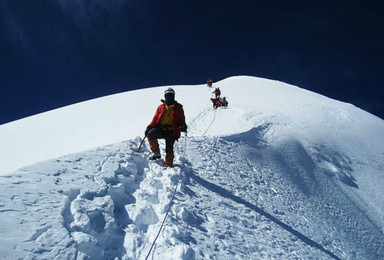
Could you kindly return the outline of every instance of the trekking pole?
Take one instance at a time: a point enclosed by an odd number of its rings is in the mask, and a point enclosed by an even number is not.
[[[184,148],[184,154],[186,158],[187,156],[186,152],[187,150],[187,140],[188,136],[186,131],[185,133],[185,137]]]
[[[146,140],[146,135],[141,142],[139,147],[137,151],[138,153],[140,151],[141,147],[144,142],[145,138]]]

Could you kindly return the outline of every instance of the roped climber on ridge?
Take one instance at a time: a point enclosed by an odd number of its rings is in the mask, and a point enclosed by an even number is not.
[[[212,79],[208,78],[207,82],[207,86],[210,88],[211,88],[213,83]]]
[[[220,87],[216,87],[214,91],[212,93],[216,94],[215,95],[215,98],[220,98],[221,92],[219,88]]]
[[[163,167],[173,167],[174,152],[173,150],[174,142],[180,138],[182,132],[187,132],[187,126],[185,122],[185,117],[184,113],[183,106],[175,100],[175,92],[172,88],[168,88],[164,94],[164,99],[157,109],[152,121],[148,126],[145,131],[145,135],[148,139],[149,144],[150,148],[153,153],[148,159],[153,160],[160,159],[161,157],[159,146],[158,139],[165,139],[165,145],[166,155]]]

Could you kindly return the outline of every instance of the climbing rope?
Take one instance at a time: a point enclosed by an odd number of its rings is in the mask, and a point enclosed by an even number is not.
[[[148,259],[152,251],[161,232],[163,228],[168,215],[173,204],[174,199],[181,179],[181,174],[179,174],[176,186],[175,187],[171,200],[166,213],[164,217],[160,227],[156,236],[153,242],[145,259],[146,260]],[[182,149],[182,153],[186,161],[187,155],[187,133],[185,134],[184,143],[184,149]],[[215,120],[216,116],[216,109],[214,112],[214,116],[212,121],[205,132],[204,132],[202,136],[204,136],[210,128]]]
[[[298,232],[293,229],[291,229],[291,233],[292,233],[298,237],[303,237],[308,239],[311,243],[308,243],[311,245],[335,259],[337,260],[341,260],[340,258],[331,251],[323,247],[318,243],[312,240],[299,232]],[[225,169],[224,171],[225,175],[230,179],[240,188],[241,186],[235,179],[231,177]],[[246,190],[244,190],[245,194],[252,200],[256,203],[259,201]],[[215,173],[219,169],[219,165],[221,160],[216,163],[212,156],[210,156],[212,161],[216,164],[216,168]],[[212,149],[216,148],[217,145],[220,138],[218,136]],[[315,223],[313,224],[319,228],[321,228]],[[266,213],[269,215],[271,214]],[[345,254],[342,252],[341,252],[341,253]]]
[[[179,174],[177,182],[174,189],[172,197],[167,210],[160,227],[156,236],[153,242],[145,259],[147,260],[149,257],[164,226],[166,220],[174,201],[176,194],[181,178],[181,174]],[[303,241],[310,245],[315,244],[314,248],[315,247],[326,253],[330,256],[335,259],[341,259],[330,251],[324,248],[319,244],[304,235],[292,229],[287,230],[299,237],[303,237],[310,242]],[[187,136],[185,136],[184,147],[181,151],[186,161],[187,159]],[[214,116],[211,122],[207,128],[202,135],[203,137],[207,133],[213,124],[215,120],[216,116],[216,109],[214,112]],[[241,188],[241,186],[228,172],[224,170],[225,175],[235,183],[237,187]],[[244,190],[245,194],[252,200],[258,204],[258,199],[255,199],[253,195],[252,196],[248,190]],[[217,162],[210,156],[212,161],[216,164],[216,168],[215,173],[220,167],[220,163],[221,159]],[[219,142],[220,137],[217,138],[214,144],[213,149],[217,147]],[[272,217],[274,217],[266,212],[265,214],[269,215]],[[284,224],[285,223],[278,224],[281,225],[288,226]],[[195,141],[195,140],[192,136],[192,140]]]
[[[158,238],[163,228],[168,215],[173,204],[174,199],[181,179],[181,174],[179,174],[177,182],[170,202],[166,213],[164,217],[160,227],[156,236],[146,257],[145,259],[147,260],[151,253],[152,249],[153,249]],[[182,151],[183,154],[186,159],[187,141],[187,133],[185,134],[184,143],[184,148]]]
[[[214,116],[212,121],[205,132],[201,135],[204,136],[210,128],[214,122],[216,117],[216,110],[214,110]]]
[[[187,151],[187,141],[188,135],[187,137],[187,132],[185,132],[184,144],[184,148],[182,150],[182,154],[186,160],[187,157],[187,153],[186,155]]]
[[[172,197],[170,202],[166,213],[164,217],[158,232],[155,238],[147,255],[145,259],[147,260],[150,255],[153,248],[162,230],[168,215],[173,204],[174,199],[176,194],[177,189],[179,185],[181,177],[181,174],[179,174],[177,183],[174,190]]]

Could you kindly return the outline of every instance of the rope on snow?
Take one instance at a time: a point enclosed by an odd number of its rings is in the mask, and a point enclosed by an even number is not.
[[[154,248],[156,242],[164,226],[166,220],[174,201],[177,190],[178,187],[181,179],[181,172],[178,177],[177,183],[174,190],[172,197],[170,202],[166,213],[163,219],[162,223],[156,236],[146,257],[145,259],[147,260],[149,257],[153,248]],[[183,153],[186,158],[186,156],[187,138],[187,134],[185,137],[185,139]]]
[[[214,117],[211,123],[210,124],[207,129],[202,135],[203,137],[205,135],[212,125],[214,123],[216,115],[216,110],[214,110]]]
[[[341,258],[340,258],[331,251],[325,248],[320,244],[305,235],[285,224],[281,221],[270,214],[266,212],[263,216],[269,216],[274,219],[273,221],[281,227],[282,227],[297,237],[310,246],[318,249],[332,258],[337,260],[341,260]],[[242,186],[233,178],[226,172],[228,171],[224,171],[225,175],[229,178],[240,188]],[[253,197],[247,190],[245,190],[245,194],[249,196],[249,198],[255,202],[256,203],[259,201]],[[216,167],[216,171],[218,170],[220,161],[217,164],[211,155],[211,160],[216,163]],[[214,145],[214,149],[216,147],[220,138],[221,137],[218,137]],[[315,225],[317,225],[316,222]]]
[[[174,199],[176,194],[177,189],[179,185],[180,181],[181,177],[180,179],[181,174],[179,174],[178,180],[173,193],[171,200],[166,213],[163,219],[162,223],[156,236],[146,257],[145,259],[147,260],[150,255],[153,248],[162,230],[167,217],[171,208],[173,204]]]

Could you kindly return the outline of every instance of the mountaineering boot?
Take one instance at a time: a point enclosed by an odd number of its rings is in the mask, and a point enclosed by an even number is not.
[[[152,154],[149,158],[149,160],[156,160],[161,158],[161,156],[160,152],[156,152]]]
[[[149,160],[156,160],[161,158],[161,156],[159,146],[157,139],[152,139],[154,140],[148,140],[150,147],[151,151],[153,152],[152,156],[149,157]]]
[[[156,139],[151,139],[153,140],[148,140],[150,148],[153,153],[158,153],[160,152],[158,140]]]
[[[166,167],[173,167],[173,163],[174,155],[173,153],[167,153],[165,159],[163,166]]]

